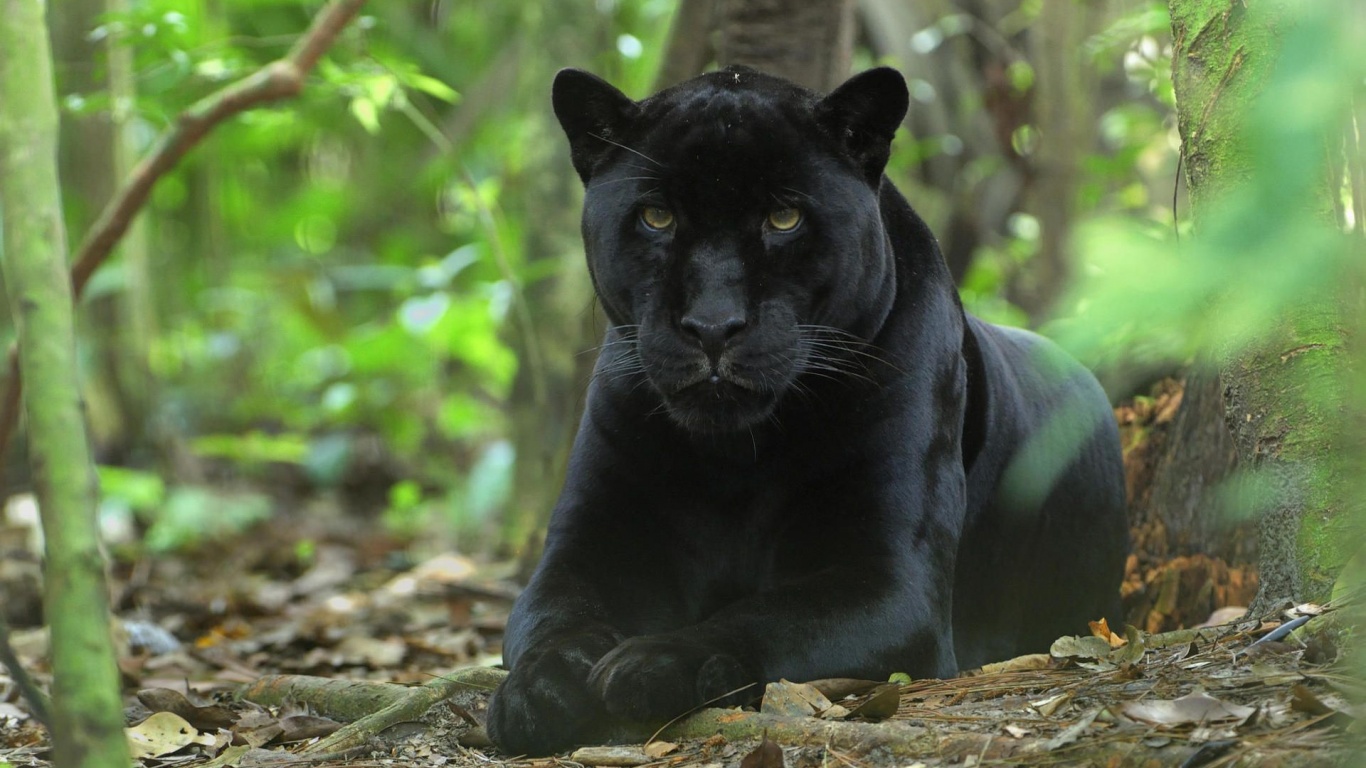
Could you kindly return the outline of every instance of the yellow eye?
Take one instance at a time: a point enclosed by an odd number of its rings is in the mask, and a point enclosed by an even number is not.
[[[773,211],[769,215],[767,221],[768,225],[773,229],[777,231],[784,232],[790,231],[797,227],[802,221],[802,214],[798,209],[792,208],[784,208]]]
[[[663,208],[648,206],[641,210],[640,217],[641,221],[649,228],[655,230],[662,230],[667,229],[673,225],[674,221],[674,215],[670,210]]]

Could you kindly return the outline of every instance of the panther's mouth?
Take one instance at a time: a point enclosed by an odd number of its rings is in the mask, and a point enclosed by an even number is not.
[[[736,431],[752,427],[768,418],[776,406],[775,394],[741,378],[728,376],[718,372],[710,372],[682,385],[664,396],[664,403],[670,416],[683,427],[696,432],[713,433]]]

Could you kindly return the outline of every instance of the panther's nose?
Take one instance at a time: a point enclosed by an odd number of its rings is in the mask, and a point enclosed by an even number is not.
[[[689,314],[681,319],[680,324],[684,332],[696,339],[714,368],[718,364],[720,356],[730,341],[747,327],[746,319],[734,315],[715,317],[706,317]]]

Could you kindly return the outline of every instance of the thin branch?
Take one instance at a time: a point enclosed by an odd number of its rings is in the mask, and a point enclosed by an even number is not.
[[[333,0],[315,19],[286,56],[197,102],[178,116],[175,125],[162,134],[154,148],[133,170],[103,211],[77,250],[71,272],[73,296],[78,301],[90,277],[107,259],[149,197],[156,183],[214,128],[228,118],[259,105],[297,96],[310,72],[362,6],[366,0]],[[22,383],[17,367],[15,352],[11,348],[9,372],[0,406],[0,467],[4,466],[8,444],[17,424]]]
[[[51,701],[36,684],[20,661],[10,642],[10,629],[2,614],[0,614],[0,665],[7,670],[21,697],[28,706],[31,715],[48,730],[52,734]]]

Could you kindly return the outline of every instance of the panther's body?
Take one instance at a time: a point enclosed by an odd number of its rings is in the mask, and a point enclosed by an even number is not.
[[[883,173],[891,139],[908,106],[904,81],[892,69],[866,71],[824,98],[774,77],[736,68],[702,76],[637,104],[592,75],[567,69],[555,83],[554,104],[586,188],[583,234],[595,287],[610,324],[540,568],[512,612],[504,648],[511,675],[491,701],[488,725],[493,740],[509,752],[546,752],[589,738],[610,717],[660,721],[748,683],[833,677],[940,676],[1023,652],[1044,650],[1057,635],[1085,631],[1086,620],[1115,615],[1127,541],[1119,442],[1106,399],[1091,375],[1037,335],[987,324],[964,314],[934,237]]]

